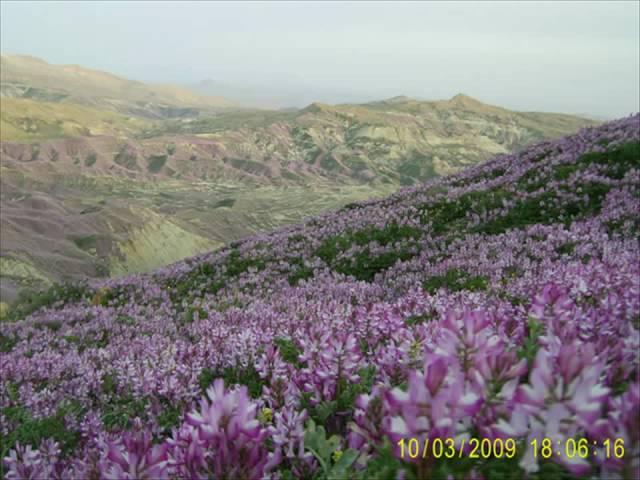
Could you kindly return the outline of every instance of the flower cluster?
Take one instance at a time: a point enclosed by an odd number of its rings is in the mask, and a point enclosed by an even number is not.
[[[492,477],[493,469],[508,468],[517,477],[543,475],[550,469],[584,477],[640,478],[640,329],[640,118],[639,114],[491,160],[452,176],[401,190],[386,199],[359,203],[171,265],[152,273],[94,282],[76,287],[73,297],[61,297],[17,322],[0,324],[0,428],[6,478],[371,478]],[[505,466],[497,458],[474,464],[431,458],[400,459],[396,441],[404,437],[514,439],[523,444],[541,438],[584,438],[602,445],[606,439],[624,439],[624,457],[607,455],[534,457],[531,449],[521,449],[518,458]]]

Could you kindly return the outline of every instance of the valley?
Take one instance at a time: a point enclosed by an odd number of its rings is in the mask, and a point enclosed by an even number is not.
[[[20,292],[43,288],[54,282],[105,277],[147,271],[231,242],[355,202],[382,197],[402,187],[451,174],[495,156],[510,153],[538,140],[556,138],[597,122],[564,114],[514,112],[484,103],[462,94],[440,101],[420,101],[403,96],[359,105],[314,103],[302,109],[260,110],[240,106],[221,98],[200,96],[180,87],[146,85],[77,66],[53,65],[32,57],[2,55],[0,161],[1,250],[0,301],[13,302]]]

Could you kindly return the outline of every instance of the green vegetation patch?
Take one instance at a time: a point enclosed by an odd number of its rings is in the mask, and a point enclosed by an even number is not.
[[[438,176],[437,175],[433,163],[432,157],[427,155],[415,154],[415,155],[401,163],[398,168],[398,171],[401,175],[401,181],[403,176],[413,180],[424,180]]]
[[[320,161],[320,167],[326,170],[333,171],[338,170],[338,169],[340,165],[339,164],[333,156],[329,155],[324,155]]]
[[[410,252],[408,246],[396,248],[394,251],[373,255],[368,247],[354,256],[354,258],[337,260],[341,253],[345,252],[354,245],[365,246],[374,241],[383,246],[399,242],[408,242],[413,245],[422,233],[418,228],[405,225],[400,225],[394,222],[387,225],[382,229],[371,227],[326,239],[314,254],[322,259],[336,271],[343,274],[353,276],[359,280],[371,281],[376,274],[391,267],[399,260],[406,261],[413,257],[414,253]]]
[[[129,395],[123,396],[115,396],[102,408],[102,420],[105,426],[108,431],[115,431],[132,428],[132,422],[136,417],[144,419],[146,415],[146,408],[148,402],[144,399],[136,398]]]
[[[265,380],[261,379],[259,374],[255,368],[253,360],[249,359],[246,367],[237,362],[235,366],[230,366],[216,369],[204,368],[199,375],[199,384],[204,393],[216,378],[220,378],[224,379],[225,386],[242,385],[246,386],[252,398],[258,398],[262,393],[262,388],[265,384]]]
[[[457,180],[450,184],[454,187],[460,187],[467,186],[473,183],[476,183],[488,180],[492,180],[496,178],[500,177],[506,173],[506,169],[499,167],[501,168],[496,168],[486,173],[481,174],[468,178]]]
[[[284,338],[276,337],[273,341],[278,348],[280,355],[284,361],[297,367],[300,367],[299,355],[301,355],[301,351],[294,342],[288,339]]]
[[[13,321],[22,320],[32,313],[42,308],[50,307],[57,303],[65,304],[72,302],[77,302],[90,296],[91,292],[87,285],[82,282],[77,284],[56,284],[43,291],[22,290],[19,294],[18,298],[16,302],[9,311],[6,317],[6,321]]]
[[[267,175],[271,174],[270,168],[262,163],[255,161],[247,159],[235,159],[230,159],[231,165],[236,168],[252,174],[259,175]]]
[[[166,163],[168,156],[166,155],[154,155],[149,157],[147,161],[147,167],[148,171],[152,173],[156,173],[160,172]]]
[[[224,207],[229,208],[233,207],[236,201],[234,198],[226,198],[228,199],[223,199],[214,204],[212,208],[220,208]]]
[[[120,150],[114,157],[114,162],[119,165],[125,168],[129,169],[134,170],[138,168],[137,161],[137,155],[129,150],[125,145]]]
[[[610,236],[615,235],[622,235],[623,237],[640,239],[640,218],[630,215],[626,215],[613,220],[611,220],[605,223],[605,229]]]
[[[15,346],[19,341],[18,337],[14,335],[11,336],[0,333],[0,353],[7,353],[12,351]]]
[[[607,185],[595,182],[588,182],[575,185],[589,198],[587,202],[578,201],[568,202],[559,199],[555,193],[547,192],[520,200],[503,216],[476,227],[475,231],[488,234],[499,234],[511,229],[523,228],[533,224],[551,224],[563,221],[568,225],[574,220],[597,214],[600,210],[606,194],[610,191],[611,187]]]
[[[640,142],[630,142],[621,145],[610,151],[606,152],[591,152],[584,155],[579,159],[579,164],[587,166],[593,164],[597,164],[603,166],[606,175],[614,179],[622,179],[630,169],[640,169]]]
[[[502,188],[496,188],[486,191],[470,192],[461,196],[454,200],[444,199],[432,204],[423,205],[418,208],[421,210],[421,223],[425,224],[431,222],[434,234],[441,234],[449,231],[456,230],[463,226],[463,222],[468,212],[474,212],[478,214],[501,207],[504,200],[511,198],[513,194]]]
[[[454,292],[463,290],[478,291],[487,290],[489,283],[489,279],[484,276],[474,276],[464,271],[457,269],[449,269],[444,275],[436,276],[432,276],[423,283],[423,288],[433,295],[439,289],[444,288]]]
[[[288,281],[291,286],[295,286],[302,280],[306,280],[314,276],[314,272],[313,268],[306,266],[301,258],[297,258],[289,261],[290,265],[292,265],[292,269],[288,277]]]
[[[579,243],[577,242],[567,242],[555,248],[556,253],[560,255],[572,255],[575,250],[575,246]]]
[[[79,415],[81,411],[79,403],[71,401],[63,404],[53,416],[39,418],[33,418],[28,410],[22,406],[7,407],[2,409],[2,413],[7,419],[10,424],[18,425],[7,435],[0,435],[0,451],[3,457],[18,443],[22,445],[30,445],[34,448],[38,447],[43,440],[50,438],[58,442],[63,454],[68,454],[74,450],[80,441],[80,433],[66,428],[64,417],[71,414]]]
[[[85,158],[84,159],[84,163],[85,167],[92,167],[98,160],[98,154],[95,152],[89,152]]]
[[[88,251],[97,248],[97,241],[103,237],[97,234],[91,234],[89,235],[75,235],[70,237],[70,238],[78,248],[84,251]]]
[[[623,178],[630,169],[640,169],[640,142],[630,142],[621,145],[608,152],[590,152],[583,155],[574,163],[555,165],[550,175],[542,174],[538,169],[531,169],[520,178],[517,183],[519,189],[529,192],[533,192],[543,188],[550,180],[566,181],[576,172],[582,171],[595,164],[601,166],[603,174],[613,179],[619,180]]]
[[[179,304],[193,297],[193,292],[197,290],[214,294],[224,288],[229,279],[233,278],[253,268],[259,271],[263,270],[267,265],[270,259],[262,257],[242,257],[240,253],[237,249],[233,248],[222,266],[217,267],[209,263],[201,263],[190,272],[184,275],[177,280],[171,279],[168,285],[171,289],[170,296],[173,302]]]

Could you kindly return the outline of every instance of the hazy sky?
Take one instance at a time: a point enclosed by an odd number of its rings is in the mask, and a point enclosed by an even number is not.
[[[280,103],[303,103],[313,99],[327,102],[356,101],[404,94],[429,99],[447,98],[461,91],[487,102],[522,110],[559,111],[618,117],[639,110],[640,9],[638,0],[615,2],[487,2],[397,3],[373,2],[341,3],[245,2],[241,3],[169,2],[16,2],[1,0],[1,48],[4,53],[23,53],[37,56],[53,63],[76,63],[148,82],[194,84],[210,77],[223,94],[278,96]]]

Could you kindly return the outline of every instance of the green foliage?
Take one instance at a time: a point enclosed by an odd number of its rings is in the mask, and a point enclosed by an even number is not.
[[[444,199],[432,204],[423,205],[419,207],[421,211],[421,224],[431,223],[433,233],[438,234],[456,230],[464,226],[463,222],[467,214],[473,212],[480,213],[503,206],[503,201],[513,197],[511,193],[502,188],[496,188],[491,190],[485,191],[470,192],[461,196],[454,200]]]
[[[517,353],[519,359],[526,359],[530,372],[540,344],[538,343],[539,337],[544,334],[544,325],[530,316],[527,326],[527,336]]]
[[[84,162],[85,166],[89,167],[94,165],[95,164],[97,160],[97,156],[96,152],[89,152],[85,158]]]
[[[284,361],[297,367],[301,366],[298,358],[302,352],[296,345],[293,341],[285,338],[274,338],[273,342],[278,348],[280,355]]]
[[[311,405],[310,398],[303,396],[302,403],[305,409],[310,412],[310,417],[315,421],[326,426],[328,431],[332,433],[346,434],[347,421],[352,413],[356,399],[360,394],[369,393],[373,386],[376,371],[374,366],[370,366],[359,369],[360,382],[349,382],[342,378],[338,380],[335,398],[331,400],[324,401],[314,406]]]
[[[512,458],[503,457],[499,458],[491,457],[482,461],[478,466],[478,468],[485,478],[499,480],[513,480],[517,478],[525,478],[524,472],[519,465],[520,456],[515,456]],[[556,477],[548,477],[552,479]]]
[[[366,462],[363,469],[356,472],[355,479],[360,480],[389,480],[397,478],[403,478],[406,480],[413,480],[416,478],[412,470],[412,466],[398,458],[394,455],[392,447],[388,440],[385,440],[385,444],[377,448],[376,455]]]
[[[198,382],[203,392],[205,392],[213,382],[216,377],[216,371],[212,369],[205,367],[200,373],[198,378]]]
[[[44,439],[51,438],[59,443],[63,454],[67,454],[74,450],[80,439],[79,432],[67,430],[64,419],[66,415],[81,415],[81,408],[78,402],[62,402],[56,413],[52,416],[40,418],[33,418],[27,409],[22,406],[7,407],[2,409],[2,413],[7,419],[9,423],[17,426],[9,434],[0,436],[0,451],[4,459],[9,450],[15,447],[16,443],[27,445],[37,448]]]
[[[105,329],[100,331],[99,335],[95,335],[88,333],[83,337],[73,335],[62,337],[69,343],[77,345],[78,353],[82,353],[88,348],[105,348],[109,343],[109,339],[110,335],[109,331]]]
[[[90,291],[86,283],[77,283],[75,284],[56,284],[44,291],[35,291],[23,290],[21,291],[15,304],[9,311],[6,318],[7,321],[15,321],[23,319],[34,312],[42,308],[48,307],[52,307],[58,303],[62,305],[72,302],[77,302],[89,297]]]
[[[605,229],[610,236],[616,235],[620,235],[624,237],[640,239],[640,218],[630,215],[625,215],[613,220],[607,221],[605,224]]]
[[[118,315],[116,318],[116,322],[122,325],[131,326],[135,325],[136,324],[136,320],[132,317],[127,315]]]
[[[571,202],[561,201],[553,192],[547,192],[520,200],[511,208],[507,214],[474,228],[477,232],[489,234],[499,234],[511,229],[522,228],[532,224],[550,224],[559,222],[562,218],[567,225],[573,220],[596,214],[600,211],[604,198],[609,191],[611,187],[597,182],[587,182],[574,186],[588,196],[588,202],[576,201]]]
[[[234,198],[227,198],[221,200],[214,204],[212,208],[220,208],[225,207],[229,208],[233,207],[236,201]]]
[[[567,165],[559,165],[554,168],[554,179],[560,181],[564,181],[569,179],[572,174],[580,169],[580,165],[576,164],[569,164]]]
[[[99,237],[98,235],[86,235],[84,236],[72,236],[71,239],[77,247],[84,251],[88,251],[88,250],[96,248],[96,243]]]
[[[178,427],[180,425],[182,418],[182,408],[177,405],[172,405],[170,402],[163,400],[163,408],[157,419],[159,425],[165,433],[169,433],[174,427]]]
[[[147,400],[134,397],[130,395],[115,396],[102,408],[102,420],[107,430],[118,430],[131,428],[133,424],[132,421],[136,418],[146,419],[146,414]]]
[[[105,373],[102,378],[102,390],[105,394],[112,395],[116,393],[117,389],[117,378],[114,373]]]
[[[158,173],[164,166],[167,160],[167,155],[153,155],[148,158],[147,168],[149,172],[154,173]]]
[[[327,439],[325,429],[321,426],[316,426],[312,419],[310,420],[305,431],[305,448],[313,454],[318,461],[321,467],[321,472],[313,478],[331,480],[341,480],[348,478],[347,473],[358,457],[358,452],[354,450],[350,449],[343,452],[339,450],[341,439],[335,435]]]
[[[411,180],[425,180],[437,176],[433,163],[432,157],[417,153],[401,163],[398,168],[398,172],[403,176]]]
[[[358,203],[354,202],[344,205],[339,211],[341,212],[346,211],[356,210],[364,207],[364,206]]]
[[[262,393],[262,388],[265,383],[260,377],[253,362],[250,358],[246,367],[237,362],[235,366],[230,366],[218,369],[204,368],[199,375],[199,384],[204,393],[216,378],[223,378],[225,386],[230,387],[234,385],[242,385],[246,386],[251,397],[258,398]]]
[[[237,249],[233,249],[227,258],[226,265],[226,277],[235,277],[245,272],[251,268],[254,268],[259,271],[263,270],[266,266],[267,260],[261,257],[242,257]]]
[[[232,249],[224,264],[226,270],[216,268],[213,264],[205,263],[200,264],[190,272],[177,279],[173,279],[169,281],[167,286],[170,290],[170,296],[173,302],[180,304],[184,301],[193,300],[193,291],[205,290],[206,292],[215,294],[223,288],[229,279],[237,276],[245,272],[251,268],[254,268],[259,271],[264,269],[267,265],[269,259],[260,257],[242,257],[237,249],[233,248]]]
[[[11,336],[0,333],[0,353],[7,353],[13,350],[14,347],[19,341],[18,337],[14,335]]]
[[[571,255],[574,253],[577,242],[573,242],[571,241],[563,244],[557,247],[555,250],[559,255]]]
[[[125,144],[114,156],[114,162],[119,165],[125,168],[130,169],[137,169],[137,155],[133,152],[129,151]]]
[[[441,288],[445,288],[453,292],[464,290],[474,291],[487,290],[489,283],[487,277],[481,276],[473,276],[466,272],[456,269],[449,269],[444,275],[431,277],[423,283],[423,288],[427,291],[432,294]]]
[[[325,155],[321,158],[320,163],[320,167],[326,170],[333,171],[339,168],[339,163],[330,155]]]
[[[407,261],[415,255],[404,249],[384,253],[379,255],[373,256],[367,248],[365,251],[356,255],[353,263],[345,261],[338,263],[334,268],[337,272],[355,277],[356,279],[369,282],[372,281],[377,273],[387,270],[399,261]]]
[[[316,251],[315,254],[340,273],[353,276],[359,280],[371,281],[376,274],[387,269],[392,266],[399,260],[406,261],[414,255],[406,248],[399,247],[389,252],[373,256],[368,248],[360,252],[351,260],[337,259],[339,255],[354,245],[365,246],[372,242],[376,242],[383,246],[404,241],[414,241],[421,236],[421,231],[412,226],[400,225],[394,222],[388,224],[382,229],[371,227],[326,239]]]
[[[523,190],[530,193],[538,190],[544,186],[549,180],[536,168],[532,168],[519,178],[516,184],[518,189],[519,190]]]
[[[260,175],[268,175],[272,173],[269,167],[263,163],[256,161],[248,159],[242,159],[234,158],[229,160],[232,166],[236,168],[244,171],[250,173]]]
[[[437,310],[433,310],[421,315],[414,315],[409,317],[405,319],[405,324],[408,326],[413,326],[429,322],[437,318]]]
[[[297,258],[289,260],[290,265],[292,266],[292,270],[288,276],[288,281],[291,286],[294,286],[298,284],[300,280],[306,280],[314,276],[314,269],[304,264],[303,258]],[[304,238],[296,240],[297,239],[290,239],[291,242],[296,243],[304,240]]]
[[[492,180],[496,178],[501,177],[507,171],[503,168],[497,168],[486,173],[477,175],[473,177],[457,180],[452,182],[450,186],[457,187],[461,187],[480,182],[488,180]]]
[[[337,407],[338,411],[345,411],[352,410],[354,405],[355,400],[360,394],[369,393],[372,389],[376,372],[375,366],[369,366],[363,368],[358,371],[360,381],[356,383],[352,382],[348,382],[342,379],[340,381],[337,398]]]
[[[30,160],[32,161],[36,161],[39,157],[40,153],[40,144],[36,143],[31,145],[31,156]]]
[[[314,272],[313,268],[305,266],[297,267],[293,272],[288,275],[288,281],[291,286],[295,286],[302,280],[306,280],[314,276]]]
[[[170,156],[174,154],[176,150],[176,145],[172,143],[171,143],[166,146],[166,151],[168,156],[169,155]]]
[[[517,185],[519,189],[529,192],[537,191],[545,185],[552,179],[559,181],[566,181],[576,172],[582,171],[594,164],[600,165],[604,174],[613,179],[622,179],[631,168],[640,168],[640,142],[631,142],[619,146],[611,151],[605,152],[590,152],[583,155],[574,163],[558,165],[553,167],[551,175],[542,174],[538,169],[531,169],[518,180]],[[536,181],[529,183],[534,177]]]
[[[182,321],[184,324],[188,324],[193,323],[194,320],[199,319],[205,319],[208,315],[206,311],[202,308],[198,306],[192,306],[187,306],[186,310],[183,312]]]
[[[605,174],[611,178],[616,179],[622,179],[630,169],[640,169],[640,142],[635,141],[623,144],[608,152],[591,152],[584,155],[579,159],[579,164],[584,165],[598,164],[604,167]]]

